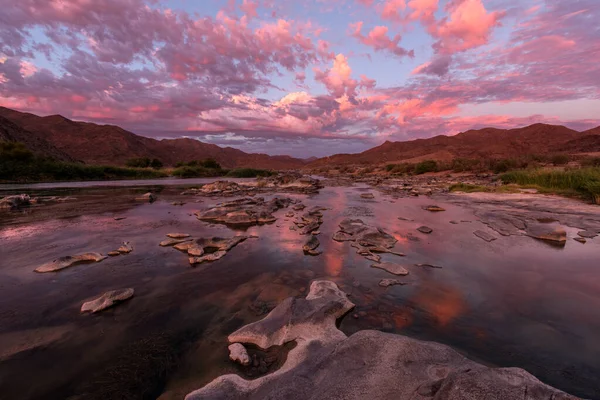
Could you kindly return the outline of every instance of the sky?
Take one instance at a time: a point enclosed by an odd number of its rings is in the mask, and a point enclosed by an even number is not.
[[[71,119],[118,125],[137,134],[159,139],[185,137],[251,152],[307,157],[359,152],[386,142],[416,139],[486,127],[513,128],[540,122],[565,125],[581,131],[600,124],[600,0],[129,0],[0,0],[0,105],[40,115],[60,114]]]

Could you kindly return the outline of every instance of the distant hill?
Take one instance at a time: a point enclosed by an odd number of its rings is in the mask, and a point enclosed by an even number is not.
[[[295,169],[305,165],[306,161],[286,156],[275,156],[247,153],[237,149],[209,144],[192,139],[171,139],[157,140],[137,135],[114,125],[103,125],[74,121],[59,115],[54,115],[43,117],[6,108],[0,106],[0,139],[23,142],[29,149],[35,152],[53,156],[59,159],[68,159],[77,160],[90,164],[124,165],[128,159],[141,157],[158,158],[166,165],[174,165],[178,162],[184,162],[213,158],[226,168],[246,167],[272,169]]]
[[[563,126],[542,124],[535,124],[523,128],[509,129],[486,128],[477,130],[471,130],[452,136],[438,136],[427,139],[422,139],[400,142],[393,142],[387,141],[381,145],[357,154],[339,154],[319,159],[310,163],[308,167],[316,167],[330,165],[361,164],[376,164],[402,162],[416,162],[428,159],[448,161],[456,158],[479,159],[496,159],[511,158],[528,155],[541,155],[545,154],[595,152],[600,151],[600,127],[582,132],[578,132]]]

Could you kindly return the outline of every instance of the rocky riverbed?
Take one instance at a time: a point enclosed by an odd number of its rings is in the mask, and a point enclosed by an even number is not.
[[[315,385],[288,378],[307,372],[318,359],[329,365],[323,378],[336,393],[356,393],[351,372],[334,368],[341,363],[349,368],[360,361],[379,379],[373,382],[382,398],[416,391],[425,398],[444,392],[447,398],[458,398],[476,378],[501,394],[506,381],[516,381],[534,398],[569,398],[535,380],[580,397],[600,399],[600,273],[596,256],[600,253],[600,208],[573,200],[534,194],[449,194],[434,185],[326,180],[287,175],[267,180],[241,180],[227,183],[208,180],[191,185],[152,183],[142,187],[114,186],[18,189],[3,192],[0,197],[28,195],[7,200],[0,214],[0,393],[7,398],[165,399],[200,398],[212,390],[233,389],[275,395],[271,388],[284,386],[298,394]],[[263,332],[269,340],[260,339],[244,327],[275,313],[291,301],[301,303],[338,291],[330,313],[294,316],[293,321],[318,321],[310,335],[317,335],[319,346],[310,348],[307,336]],[[408,354],[401,349],[411,349],[413,360],[427,360],[422,367],[400,368],[390,381],[369,366],[384,361],[407,363]],[[245,355],[238,346],[232,349],[243,364],[230,360],[230,342],[244,342]],[[489,367],[517,367],[527,371],[494,369]],[[338,351],[327,353],[334,341]]]

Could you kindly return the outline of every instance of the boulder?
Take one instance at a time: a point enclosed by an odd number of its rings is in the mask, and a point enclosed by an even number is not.
[[[240,363],[242,365],[246,366],[250,364],[250,358],[245,348],[242,344],[238,343],[234,343],[228,346],[229,352],[229,356],[232,361]]]
[[[134,288],[127,288],[125,289],[113,290],[103,294],[99,297],[93,300],[84,303],[81,308],[81,313],[88,312],[94,313],[99,312],[123,302],[133,297],[134,293]]]
[[[293,400],[317,399],[376,400],[396,399],[401,400],[425,399],[448,400],[479,399],[494,400],[519,400],[525,397],[529,400],[578,400],[576,398],[544,384],[520,368],[491,368],[472,361],[445,345],[372,330],[360,331],[349,337],[336,328],[336,320],[355,307],[333,282],[326,281],[314,281],[306,298],[287,298],[261,320],[245,326],[228,337],[230,343],[251,343],[264,349],[295,341],[297,346],[288,353],[286,361],[278,371],[256,379],[248,380],[234,374],[220,376],[202,388],[187,395],[186,400],[280,399]]]
[[[53,272],[61,270],[78,264],[85,263],[99,262],[107,258],[107,257],[99,253],[92,252],[71,256],[66,256],[58,258],[50,262],[44,264],[35,269],[35,272],[44,273],[49,272]]]
[[[376,264],[372,264],[371,267],[374,268],[382,269],[392,274],[401,276],[405,276],[409,274],[408,270],[402,266],[397,264],[387,262],[383,262],[383,263]]]

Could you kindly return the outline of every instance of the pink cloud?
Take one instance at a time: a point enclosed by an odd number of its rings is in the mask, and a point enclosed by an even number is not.
[[[400,46],[401,36],[399,33],[392,38],[388,38],[388,27],[384,26],[376,26],[365,36],[361,34],[363,23],[364,22],[360,21],[350,25],[351,31],[352,29],[351,35],[357,39],[363,44],[372,48],[376,51],[388,51],[395,55],[400,57],[405,56],[414,57],[414,51],[412,50],[408,51]]]

